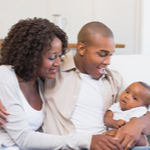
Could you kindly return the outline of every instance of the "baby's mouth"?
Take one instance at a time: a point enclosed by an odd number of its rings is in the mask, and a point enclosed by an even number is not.
[[[126,101],[125,100],[121,100],[122,105],[123,104],[126,104]]]

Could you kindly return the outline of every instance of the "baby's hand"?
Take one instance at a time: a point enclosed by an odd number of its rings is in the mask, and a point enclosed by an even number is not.
[[[119,119],[121,120],[115,120],[114,128],[118,129],[119,128],[126,124],[126,121]]]
[[[107,132],[102,133],[103,135],[107,135],[112,137],[116,137],[115,136],[117,132],[117,129],[114,128],[114,129],[106,131]]]

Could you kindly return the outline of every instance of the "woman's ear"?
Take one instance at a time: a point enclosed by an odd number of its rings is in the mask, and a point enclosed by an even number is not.
[[[84,56],[85,50],[85,45],[83,43],[79,42],[77,45],[77,49],[78,53],[82,56]]]

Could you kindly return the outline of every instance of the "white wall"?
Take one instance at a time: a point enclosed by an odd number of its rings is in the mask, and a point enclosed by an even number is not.
[[[125,44],[125,48],[116,48],[116,54],[132,54],[139,53],[139,50],[136,49],[140,47],[139,46],[138,37],[140,32],[138,24],[140,18],[137,17],[140,8],[139,5],[141,0],[84,0],[20,0],[0,0],[0,38],[4,38],[11,26],[19,20],[31,17],[32,18],[36,16],[37,17],[47,18],[53,21],[52,14],[60,14],[67,19],[67,25],[65,29],[64,29],[69,37],[69,43],[76,43],[77,34],[81,27],[88,22],[96,20],[102,22],[112,29],[115,36],[115,42],[118,44]]]
[[[144,54],[150,54],[150,0],[143,0],[142,7],[142,11],[143,9],[142,14],[142,29],[141,33],[142,31],[141,38],[141,53]]]

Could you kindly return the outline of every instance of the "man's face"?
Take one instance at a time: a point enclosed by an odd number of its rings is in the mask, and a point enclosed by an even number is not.
[[[106,70],[107,65],[110,65],[110,56],[113,54],[115,46],[114,39],[109,37],[104,37],[98,34],[95,34],[92,39],[89,45],[87,47],[85,44],[85,49],[81,59],[81,65],[79,69],[82,73],[88,74],[92,76],[95,79],[99,79],[104,73],[105,68]]]
[[[149,97],[149,92],[147,88],[144,87],[144,86],[137,82],[136,82],[132,84],[128,87],[127,88],[121,95],[119,101],[120,105],[122,110],[129,110],[129,109],[141,106],[145,106],[144,103],[147,99],[148,95]]]

